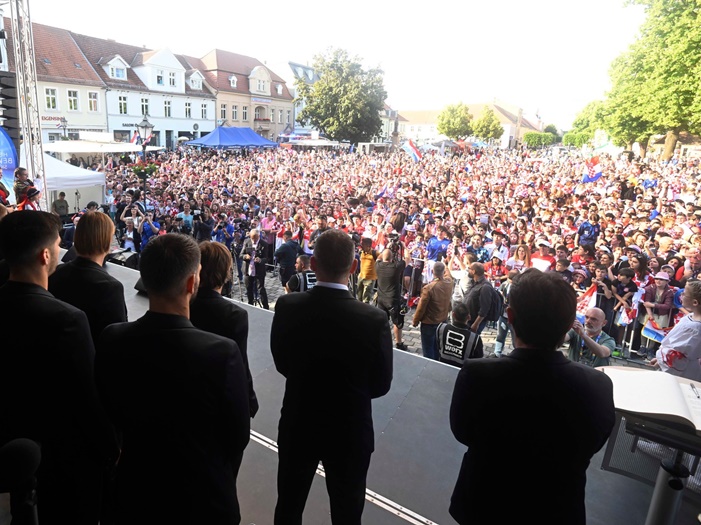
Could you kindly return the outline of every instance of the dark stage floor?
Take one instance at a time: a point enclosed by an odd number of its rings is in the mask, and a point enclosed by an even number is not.
[[[455,524],[448,512],[449,501],[465,448],[454,439],[449,428],[449,405],[457,369],[395,349],[394,378],[390,393],[373,403],[376,445],[368,476],[368,491],[363,523],[384,525],[417,524]],[[252,438],[246,450],[238,482],[243,524],[267,525],[271,523],[276,499],[276,451],[277,427],[284,386],[283,378],[275,370],[269,347],[269,333],[273,313],[244,305],[249,310],[250,330],[248,350],[251,370],[261,409],[252,423]],[[594,457],[588,472],[586,501],[588,524],[644,524],[652,492],[651,486],[602,469],[603,449]],[[307,504],[304,521],[306,525],[330,524],[329,507],[323,477],[317,475]],[[132,290],[138,273],[109,264],[109,272],[124,282],[130,319],[137,319],[147,309],[147,299]],[[685,499],[676,524],[685,525],[697,524],[698,505]],[[492,489],[503,493],[504,503],[508,505],[510,491],[518,490],[510,473],[505,472],[502,485]],[[547,505],[548,498],[558,498],[558,487],[543,485],[543,499],[533,505]],[[533,482],[546,483],[548,477],[535,471],[532,475]]]

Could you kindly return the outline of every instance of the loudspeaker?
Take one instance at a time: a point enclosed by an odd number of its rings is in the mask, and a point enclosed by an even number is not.
[[[105,260],[111,263],[120,265],[131,269],[138,270],[138,254],[135,252],[123,251],[125,252],[120,252],[108,254]]]

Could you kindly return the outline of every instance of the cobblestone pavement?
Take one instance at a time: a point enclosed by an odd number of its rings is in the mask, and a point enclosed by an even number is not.
[[[405,319],[405,325],[403,331],[403,341],[408,347],[409,352],[421,355],[421,344],[419,327],[411,327],[411,319],[413,315],[413,310],[411,310]],[[269,302],[270,309],[274,311],[274,306],[276,299],[285,293],[280,282],[279,277],[269,272],[266,277],[265,284]],[[481,334],[484,346],[484,352],[485,356],[493,354],[496,336],[496,329],[487,327]],[[246,291],[244,286],[240,283],[236,282],[233,288],[232,298],[247,303]],[[505,348],[506,353],[511,352],[510,337],[507,337],[507,344]]]

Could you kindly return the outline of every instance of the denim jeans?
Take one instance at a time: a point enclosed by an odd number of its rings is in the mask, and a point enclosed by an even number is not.
[[[437,343],[437,335],[436,333],[438,325],[436,324],[427,324],[422,322],[420,326],[420,331],[422,348],[422,352],[424,357],[438,361],[439,359]]]
[[[513,337],[513,331],[512,327],[508,323],[507,317],[501,317],[497,322],[497,334],[496,339],[495,352],[497,355],[501,355],[506,341],[507,335],[511,332],[511,341],[512,347],[514,346]]]

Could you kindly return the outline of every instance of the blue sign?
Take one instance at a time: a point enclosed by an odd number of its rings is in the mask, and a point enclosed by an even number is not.
[[[13,188],[14,182],[14,171],[18,165],[17,156],[17,152],[13,143],[5,129],[0,126],[0,167],[2,170],[2,177],[1,182],[3,187],[0,187],[0,192],[6,193],[8,202],[16,204]]]

